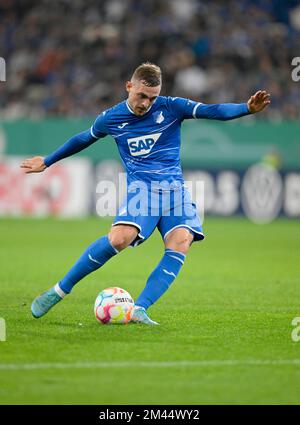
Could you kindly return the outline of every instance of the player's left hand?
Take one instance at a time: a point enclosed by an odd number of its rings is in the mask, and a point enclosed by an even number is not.
[[[256,92],[253,96],[251,96],[247,103],[248,107],[250,113],[256,113],[261,111],[267,106],[271,103],[270,98],[270,94],[269,94],[265,91],[259,91]]]

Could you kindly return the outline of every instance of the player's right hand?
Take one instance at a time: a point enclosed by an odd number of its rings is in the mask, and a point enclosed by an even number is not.
[[[21,164],[20,167],[25,169],[25,173],[34,173],[43,172],[46,168],[46,166],[44,162],[44,157],[38,156],[30,158],[24,160]]]

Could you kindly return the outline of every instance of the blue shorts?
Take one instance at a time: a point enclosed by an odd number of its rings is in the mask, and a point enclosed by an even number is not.
[[[131,246],[137,246],[148,238],[157,227],[164,240],[173,229],[181,227],[186,228],[194,235],[194,241],[200,241],[204,239],[200,218],[197,212],[196,206],[191,200],[190,193],[184,188],[181,189],[167,192],[149,191],[141,191],[138,193],[127,193],[126,197],[113,223],[113,226],[120,224],[129,224],[136,227],[139,231],[137,238],[131,244]]]

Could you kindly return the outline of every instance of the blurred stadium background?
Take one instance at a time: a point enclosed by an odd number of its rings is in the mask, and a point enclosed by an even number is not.
[[[6,81],[0,82],[0,315],[7,323],[7,341],[0,344],[0,403],[95,403],[145,404],[178,403],[299,403],[299,344],[291,339],[292,319],[299,314],[300,122],[300,81],[294,81],[292,59],[300,56],[300,6],[297,0],[158,0],[0,0],[0,56],[6,60]],[[107,209],[102,183],[124,191],[123,172],[114,142],[108,137],[97,142],[86,150],[51,167],[42,174],[27,175],[18,167],[24,157],[48,154],[76,133],[89,128],[100,111],[126,98],[124,84],[135,67],[147,59],[159,64],[163,71],[163,94],[188,97],[208,103],[243,102],[259,88],[271,93],[272,104],[264,113],[225,123],[206,120],[189,120],[183,124],[182,163],[186,179],[191,182],[192,194],[201,212],[204,198],[205,215],[215,215],[204,222],[206,242],[192,247],[183,272],[165,297],[151,309],[151,316],[163,325],[154,330],[136,326],[99,328],[93,316],[93,305],[97,292],[107,286],[123,286],[135,299],[159,259],[164,247],[157,233],[137,250],[127,250],[97,273],[91,274],[62,305],[41,320],[35,321],[30,314],[31,299],[63,276],[85,247],[109,229],[110,220],[99,219],[98,214],[114,213],[119,195]],[[272,223],[262,227],[251,222]],[[80,362],[87,362],[81,370]]]
[[[239,102],[246,101],[257,89],[266,89],[271,93],[272,105],[263,113],[225,124],[211,121],[186,122],[183,127],[182,160],[186,179],[195,182],[201,179],[205,184],[205,213],[226,216],[245,213],[256,221],[267,222],[280,215],[300,218],[300,83],[292,80],[292,59],[300,55],[300,6],[298,1],[262,0],[223,1],[177,0],[168,1],[144,0],[114,0],[97,2],[92,0],[2,0],[0,4],[0,54],[6,61],[6,81],[0,83],[0,215],[33,215],[84,216],[95,212],[97,199],[96,188],[99,180],[118,181],[118,173],[122,171],[115,145],[109,138],[99,142],[73,159],[66,160],[48,170],[43,176],[25,176],[19,168],[20,159],[27,156],[48,154],[74,134],[89,127],[102,110],[125,98],[124,82],[129,78],[134,67],[146,60],[158,63],[163,69],[163,94],[189,97],[206,103]],[[193,183],[193,195],[199,207],[203,200],[203,194],[197,194],[197,186]]]

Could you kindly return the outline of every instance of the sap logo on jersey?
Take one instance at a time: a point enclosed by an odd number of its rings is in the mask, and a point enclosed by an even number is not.
[[[137,156],[146,154],[150,152],[162,133],[153,133],[155,134],[146,135],[128,139],[128,145],[132,156]]]

